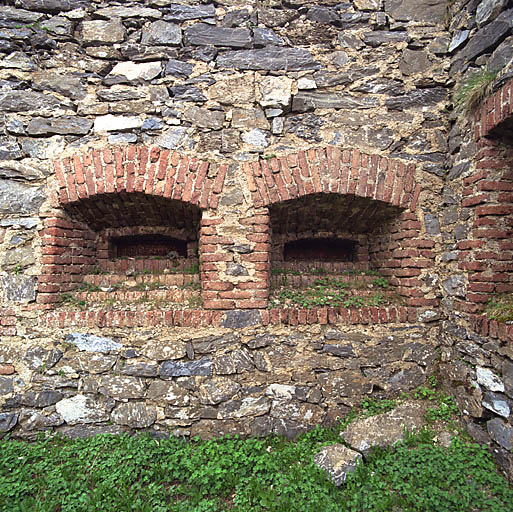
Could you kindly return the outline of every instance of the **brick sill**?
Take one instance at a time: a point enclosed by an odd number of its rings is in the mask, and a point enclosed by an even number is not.
[[[39,326],[52,328],[79,327],[117,327],[121,328],[155,326],[170,327],[174,326],[187,327],[204,327],[208,326],[221,327],[227,314],[234,311],[218,310],[177,309],[173,310],[155,310],[151,311],[113,310],[86,311],[76,310],[57,310],[40,312],[39,321]],[[388,307],[365,307],[356,309],[340,308],[328,308],[324,307],[307,309],[302,308],[241,310],[261,316],[258,325],[304,325],[319,324],[323,325],[332,324],[366,325],[396,323],[409,323],[417,321],[417,309],[400,306]]]

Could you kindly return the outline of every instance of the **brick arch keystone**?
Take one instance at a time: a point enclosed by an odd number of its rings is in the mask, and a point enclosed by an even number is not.
[[[102,194],[129,193],[138,192],[191,203],[202,209],[217,209],[219,197],[223,187],[227,166],[211,163],[173,151],[151,146],[126,145],[99,149],[93,149],[64,158],[53,160],[59,187],[59,204],[64,205]]]
[[[282,156],[245,163],[244,168],[255,207],[262,207],[316,193],[328,193],[349,194],[385,202],[404,209],[415,210],[421,189],[420,185],[414,181],[415,165],[384,157],[362,153],[356,149],[342,149],[330,147],[321,147],[300,151]]]

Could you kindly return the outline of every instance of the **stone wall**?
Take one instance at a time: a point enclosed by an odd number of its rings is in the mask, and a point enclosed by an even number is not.
[[[0,431],[34,439],[39,431],[58,431],[71,436],[83,436],[98,432],[116,432],[149,429],[160,435],[197,435],[208,437],[229,433],[260,435],[275,433],[293,436],[317,424],[330,424],[366,397],[390,396],[418,387],[434,370],[438,346],[437,329],[418,325],[392,325],[388,328],[372,326],[358,328],[314,325],[299,327],[251,327],[243,329],[202,327],[169,329],[161,326],[144,329],[107,328],[93,331],[96,335],[56,329],[50,335],[43,329],[30,329],[31,335],[15,344],[5,339],[0,345],[0,395],[3,403],[0,418]]]
[[[450,168],[443,191],[443,209],[440,214],[441,235],[445,246],[439,257],[445,266],[445,276],[442,281],[445,296],[441,302],[442,310],[449,320],[443,323],[441,330],[443,342],[441,372],[445,377],[448,388],[456,397],[471,435],[492,448],[500,465],[511,478],[512,471],[511,378],[513,326],[488,319],[482,312],[488,301],[513,290],[511,239],[513,235],[512,223],[513,155],[508,127],[511,122],[513,101],[511,97],[513,42],[513,2],[484,0],[480,2],[455,2],[451,7],[450,29],[453,33],[450,48],[452,59],[450,74],[454,84],[455,110],[450,114],[453,122],[449,139]],[[475,100],[465,108],[461,101],[473,80],[483,86],[474,88]]]
[[[485,422],[503,460],[508,460],[511,427],[504,413],[509,396],[511,326],[490,324],[478,314],[491,293],[511,290],[511,151],[507,137],[511,107],[511,1],[373,0],[298,2],[226,0],[176,3],[165,0],[122,2],[78,0],[12,0],[0,12],[0,336],[0,430],[31,437],[39,430],[61,430],[72,435],[140,428],[207,436],[226,432],[292,434],[340,415],[367,395],[386,396],[418,386],[435,367],[436,349],[442,343],[443,377],[459,398],[469,426]],[[268,308],[274,269],[295,272],[289,283],[311,282],[312,261],[283,262],[283,246],[290,241],[317,239],[347,240],[356,247],[352,261],[326,263],[316,268],[341,277],[372,268],[394,289],[396,304],[372,307]],[[151,235],[171,236],[187,246],[187,253],[166,258],[116,258],[111,250],[113,237],[136,237]],[[458,90],[472,72],[486,68],[499,73],[477,116],[454,108]],[[489,387],[482,376],[495,372],[506,393]],[[110,340],[91,349],[91,334]],[[466,399],[481,403],[469,410]]]

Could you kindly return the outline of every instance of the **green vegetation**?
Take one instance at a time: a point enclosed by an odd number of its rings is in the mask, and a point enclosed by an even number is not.
[[[388,399],[375,399],[367,398],[361,401],[361,407],[363,411],[363,416],[368,417],[384,413],[389,411],[395,408],[397,404],[396,400]]]
[[[312,460],[323,446],[342,442],[339,434],[348,421],[328,430],[318,427],[292,442],[276,437],[242,440],[234,436],[207,441],[179,439],[156,440],[147,435],[138,437],[105,435],[72,441],[54,437],[30,443],[5,439],[0,441],[0,511],[71,512],[109,511],[194,512],[236,511],[241,512],[358,512],[362,511],[457,512],[479,511],[504,512],[511,510],[513,491],[496,471],[485,447],[455,438],[449,448],[439,446],[433,440],[434,434],[427,429],[407,435],[405,441],[390,449],[374,450],[364,465],[360,464],[340,488],[336,488]]]
[[[425,418],[428,423],[433,423],[438,420],[441,420],[445,422],[449,422],[460,413],[453,397],[448,395],[441,390],[437,390],[438,382],[436,376],[433,375],[428,378],[428,386],[421,386],[416,389],[413,394],[414,398],[421,400],[427,400],[431,401],[435,404],[428,408],[425,415]]]
[[[349,282],[341,277],[322,277],[316,278],[311,286],[298,289],[288,288],[286,274],[281,274],[280,289],[274,291],[270,299],[269,307],[300,307],[307,308],[327,306],[334,307],[360,308],[366,306],[379,306],[391,303],[391,298],[386,296],[380,291],[369,294],[359,295],[352,294],[350,290],[355,289],[374,289],[378,286],[383,289],[388,288],[388,281],[384,278],[376,278],[370,284],[357,281]]]
[[[460,85],[460,86],[456,93],[455,100],[456,105],[462,108],[468,114],[475,113],[483,101],[491,92],[491,87],[498,73],[497,71],[492,72],[484,70],[470,75],[464,83]]]
[[[485,309],[485,313],[490,319],[499,321],[500,322],[504,322],[513,321],[513,293],[506,294],[502,294],[493,299],[490,299]]]

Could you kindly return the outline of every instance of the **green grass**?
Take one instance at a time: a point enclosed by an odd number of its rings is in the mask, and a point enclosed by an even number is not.
[[[485,311],[485,313],[490,319],[499,321],[500,322],[504,322],[513,321],[513,293],[509,293],[500,295],[495,298],[490,300],[487,304]]]
[[[369,295],[352,295],[349,290],[353,289],[363,288],[358,282],[348,282],[340,277],[319,277],[315,279],[312,285],[304,288],[297,289],[287,287],[286,275],[282,274],[282,288],[273,291],[269,303],[270,308],[287,306],[308,308],[325,306],[332,307],[360,308],[366,306],[378,306],[390,303],[390,297],[386,297],[381,291],[377,291]],[[384,278],[373,279],[372,286],[375,290],[377,286],[381,290],[388,287],[388,281]]]
[[[364,465],[360,465],[342,487],[336,488],[312,460],[324,445],[341,442],[339,433],[345,425],[330,429],[316,428],[292,442],[276,437],[243,440],[232,437],[200,442],[174,438],[157,441],[146,435],[137,437],[102,435],[90,439],[72,441],[53,437],[33,443],[5,439],[0,441],[0,511],[73,512],[145,511],[208,512],[233,510],[239,512],[358,512],[362,511],[455,512],[481,511],[504,512],[511,510],[513,491],[496,471],[486,448],[456,438],[448,449],[435,444],[429,429],[407,436],[405,442],[392,449],[374,451]],[[352,413],[346,423],[356,416]]]

